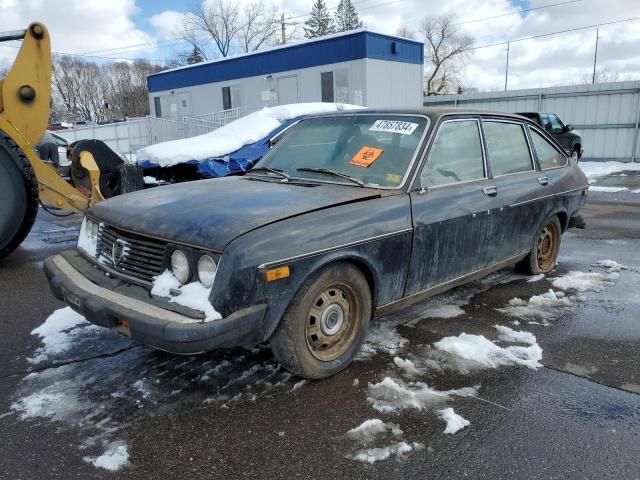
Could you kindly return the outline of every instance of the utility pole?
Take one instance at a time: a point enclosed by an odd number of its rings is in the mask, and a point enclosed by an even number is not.
[[[281,42],[283,45],[286,44],[286,30],[285,15],[286,14],[282,13],[281,18]]]
[[[593,69],[592,84],[595,84],[596,74],[597,59],[598,49],[599,31],[599,27],[597,27],[596,32],[596,40],[595,47],[594,62]]]
[[[508,79],[509,61],[510,47],[510,43],[508,40],[507,45],[506,61],[505,78],[505,83],[504,90],[507,91]]]

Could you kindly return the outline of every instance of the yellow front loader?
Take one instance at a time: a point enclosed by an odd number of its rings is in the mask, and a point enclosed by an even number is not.
[[[51,165],[43,162],[33,149],[43,136],[48,124],[51,100],[52,64],[49,32],[42,23],[33,23],[25,30],[9,32],[0,32],[0,41],[22,40],[22,45],[12,67],[5,78],[0,80],[0,258],[7,255],[20,245],[32,228],[40,204],[74,212],[84,212],[91,204],[102,200],[100,171],[90,148],[74,151],[75,170],[83,180],[80,185],[73,186],[65,181]],[[101,152],[108,148],[102,143]],[[115,154],[109,150],[107,156]]]

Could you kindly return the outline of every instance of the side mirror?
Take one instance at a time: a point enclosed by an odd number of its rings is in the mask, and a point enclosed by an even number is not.
[[[565,124],[565,130],[568,132],[573,131],[574,128],[573,127],[571,124],[567,124],[566,126]]]

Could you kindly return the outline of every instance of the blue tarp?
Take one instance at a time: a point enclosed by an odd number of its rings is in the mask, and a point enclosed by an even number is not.
[[[252,144],[246,145],[222,158],[218,157],[214,157],[201,161],[189,160],[180,164],[197,165],[197,173],[204,177],[222,177],[234,174],[242,174],[254,166],[256,162],[264,156],[269,149],[269,140],[292,123],[298,120],[297,118],[286,121],[261,140]],[[160,168],[160,166],[148,160],[139,160],[137,164],[142,167],[143,171],[154,168]]]

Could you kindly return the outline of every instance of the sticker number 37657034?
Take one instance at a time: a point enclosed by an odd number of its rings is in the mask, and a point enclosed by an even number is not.
[[[369,130],[374,131],[396,133],[407,135],[411,135],[415,131],[419,124],[415,123],[402,121],[390,120],[376,120]]]

